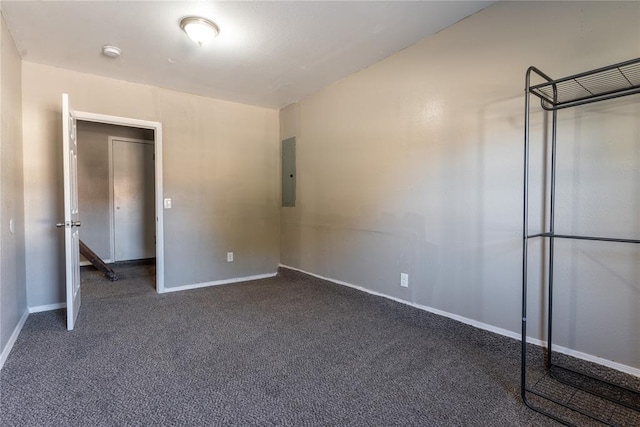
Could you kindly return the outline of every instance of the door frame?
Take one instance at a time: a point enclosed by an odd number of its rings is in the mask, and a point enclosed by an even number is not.
[[[164,293],[164,235],[163,202],[163,188],[162,133],[162,123],[158,122],[115,116],[79,111],[75,111],[76,120],[108,124],[146,129],[150,129],[154,131],[154,138],[155,190],[156,242],[155,248],[156,256],[156,289],[157,293]]]
[[[115,233],[116,229],[115,218],[114,179],[113,145],[113,141],[121,141],[129,143],[139,143],[151,145],[155,145],[154,140],[147,140],[136,138],[108,136],[108,149],[109,187],[109,210],[110,232],[109,236],[110,242],[110,257],[112,262],[116,262],[115,253]],[[155,180],[155,170],[154,172],[154,182]],[[155,155],[154,157],[154,164],[155,162]]]

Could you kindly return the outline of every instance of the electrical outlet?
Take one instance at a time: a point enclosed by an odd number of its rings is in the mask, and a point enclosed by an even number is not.
[[[227,262],[233,262],[234,258],[234,256],[233,252],[227,252]]]
[[[400,276],[400,286],[403,287],[408,287],[409,285],[409,278],[407,273],[401,273]]]

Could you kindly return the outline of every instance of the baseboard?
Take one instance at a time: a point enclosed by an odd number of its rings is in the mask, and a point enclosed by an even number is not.
[[[554,344],[553,347],[553,351],[567,355],[590,362],[591,362],[617,370],[633,376],[640,377],[640,369],[636,368],[613,361],[561,346]],[[527,337],[527,343],[529,343],[543,347],[547,347],[546,341],[541,340],[530,337]],[[520,340],[520,334],[517,334],[517,340]]]
[[[236,278],[226,279],[215,281],[192,284],[174,287],[165,287],[163,293],[175,292],[179,291],[188,290],[221,285],[250,281],[274,277],[277,275],[277,272],[273,273],[270,273],[258,275],[242,277]]]
[[[66,303],[57,303],[55,304],[43,305],[39,306],[29,307],[28,312],[31,313],[35,313],[54,310],[65,308],[66,308]]]
[[[3,350],[0,354],[0,370],[3,368],[4,364],[8,357],[22,329],[29,315],[29,311],[27,310],[20,319]]]
[[[334,283],[368,293],[369,294],[382,297],[435,314],[449,318],[484,330],[515,339],[521,341],[521,334],[516,332],[501,328],[431,307],[414,303],[391,296],[362,287],[338,280],[326,277],[286,265],[280,264],[279,267],[300,272],[318,278]],[[640,369],[571,349],[562,346],[554,345],[553,350],[557,352],[614,369],[640,378]],[[527,337],[527,342],[542,347],[546,347],[546,342],[532,337]]]

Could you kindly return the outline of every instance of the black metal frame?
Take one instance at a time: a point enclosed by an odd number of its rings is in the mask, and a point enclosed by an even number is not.
[[[616,400],[615,396],[621,393],[629,393],[635,397],[640,396],[640,391],[620,386],[559,365],[554,363],[552,356],[554,252],[555,239],[572,239],[639,244],[640,240],[631,239],[555,234],[556,145],[557,139],[557,111],[563,109],[640,93],[640,58],[632,60],[555,80],[533,66],[527,69],[525,81],[524,161],[523,239],[522,302],[521,397],[528,407],[566,425],[573,425],[569,421],[542,408],[533,404],[528,397],[529,393],[581,414],[604,424],[610,424],[598,415],[570,404],[564,403],[549,395],[527,387],[527,284],[528,250],[529,239],[538,238],[548,239],[549,256],[545,260],[548,264],[547,331],[547,351],[546,368],[549,375],[556,380],[639,412],[640,407]],[[548,231],[529,235],[528,229],[529,189],[529,157],[530,97],[531,93],[540,98],[542,109],[551,112],[551,155],[549,195]],[[559,372],[570,373],[610,388],[616,393],[603,393],[566,381]],[[530,85],[533,72],[546,82],[540,84]]]

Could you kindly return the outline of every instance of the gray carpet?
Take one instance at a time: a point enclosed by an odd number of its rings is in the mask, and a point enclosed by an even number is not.
[[[65,425],[360,426],[550,426],[558,424],[524,406],[519,397],[519,342],[394,302],[284,269],[272,279],[159,295],[153,288],[153,265],[127,264],[116,267],[120,281],[108,282],[92,269],[83,271],[83,302],[75,332],[66,332],[63,310],[30,315],[0,375],[1,426]]]

